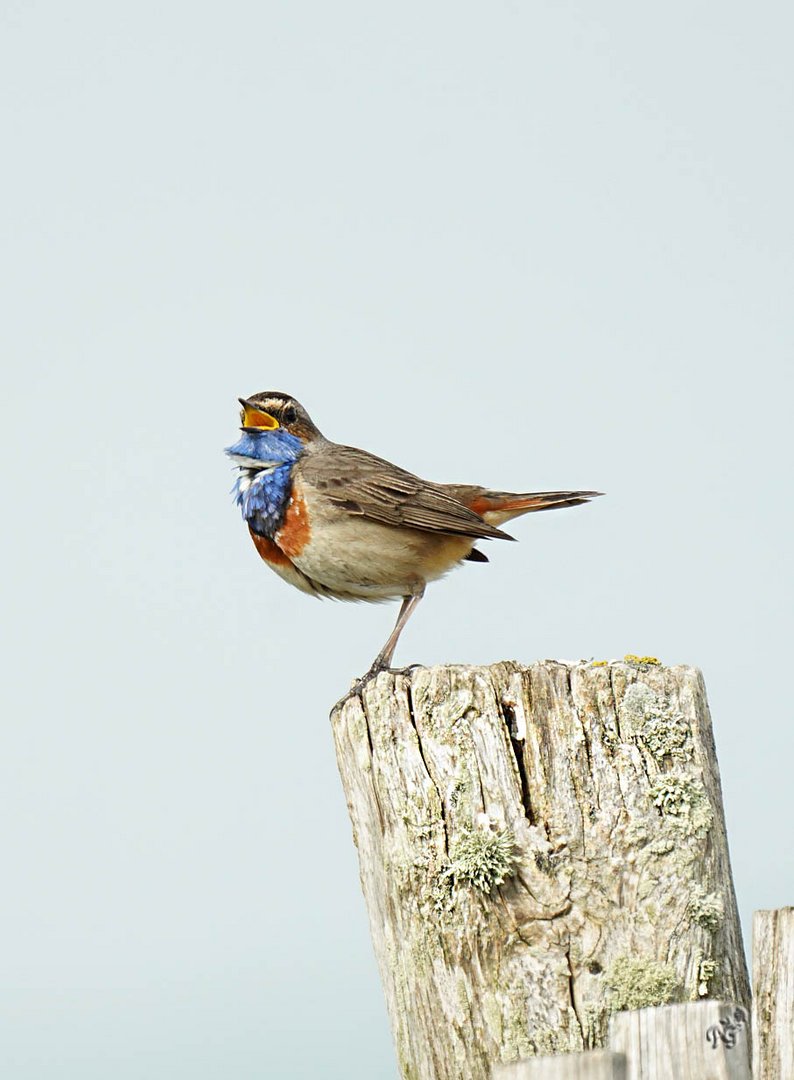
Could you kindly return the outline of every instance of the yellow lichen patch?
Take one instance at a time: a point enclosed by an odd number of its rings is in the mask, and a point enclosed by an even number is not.
[[[590,666],[597,667],[601,667],[608,666],[608,660],[599,660],[597,661],[592,661]]]
[[[658,658],[651,656],[640,656],[633,654],[627,654],[623,657],[625,662],[640,665],[657,666],[661,666],[661,662]]]

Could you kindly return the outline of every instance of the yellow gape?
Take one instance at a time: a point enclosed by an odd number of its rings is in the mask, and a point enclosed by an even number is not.
[[[244,402],[241,414],[242,428],[254,430],[274,430],[280,427],[279,423],[274,417],[251,406]]]

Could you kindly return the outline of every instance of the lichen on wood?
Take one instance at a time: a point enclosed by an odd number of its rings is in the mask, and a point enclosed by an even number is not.
[[[691,667],[665,668],[648,656],[607,665],[542,662],[525,667],[510,662],[486,667],[442,667],[383,673],[339,704],[331,715],[338,760],[359,855],[362,884],[403,1076],[418,1080],[486,1080],[493,1064],[531,1055],[578,1051],[603,1045],[610,1013],[619,1008],[710,996],[748,1004],[748,987],[727,851],[718,772],[702,677]]]
[[[612,1011],[633,1010],[668,1004],[680,998],[681,990],[675,970],[670,965],[663,962],[626,956],[621,956],[616,959],[605,972],[604,981],[611,992],[610,1007]]]

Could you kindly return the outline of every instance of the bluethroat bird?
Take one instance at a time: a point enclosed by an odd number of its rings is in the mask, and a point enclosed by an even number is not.
[[[574,491],[507,493],[473,485],[431,483],[363,450],[331,442],[323,436],[299,401],[285,394],[269,390],[241,400],[241,438],[225,451],[239,470],[233,491],[259,555],[280,577],[306,593],[346,600],[380,601],[403,598],[395,627],[364,678],[389,666],[401,632],[424,593],[426,585],[464,561],[487,562],[487,556],[474,545],[480,540],[515,539],[499,527],[518,515],[585,503],[600,492]]]

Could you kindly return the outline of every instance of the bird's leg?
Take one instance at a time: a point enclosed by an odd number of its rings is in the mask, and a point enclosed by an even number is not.
[[[369,671],[365,677],[367,679],[390,666],[400,635],[408,620],[424,594],[424,583],[414,592],[404,597],[396,623],[392,632],[384,646],[374,661]]]

